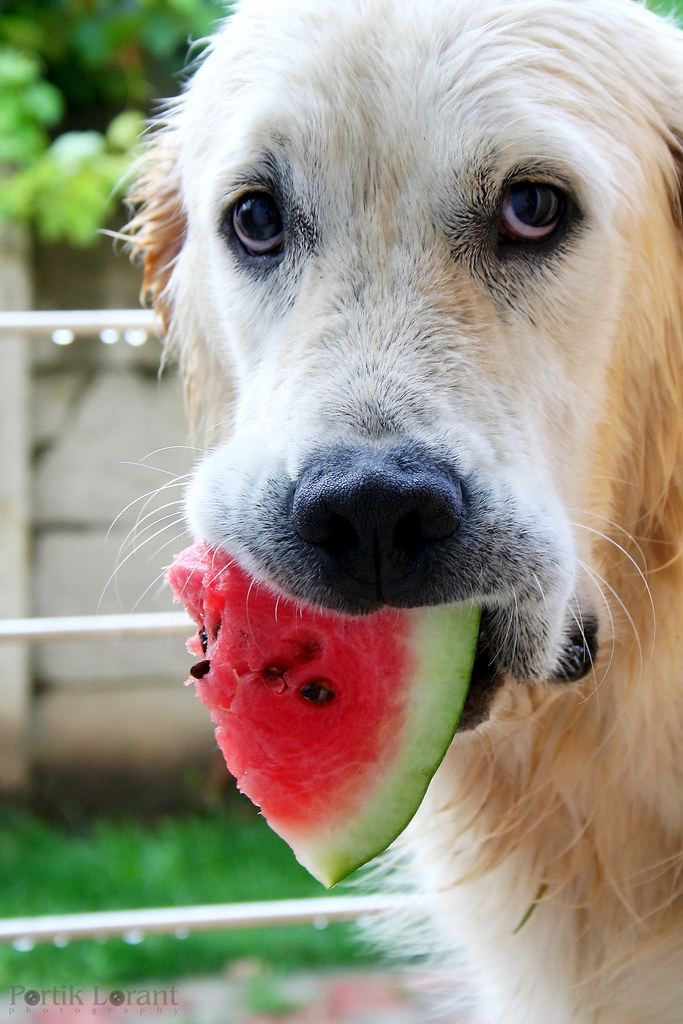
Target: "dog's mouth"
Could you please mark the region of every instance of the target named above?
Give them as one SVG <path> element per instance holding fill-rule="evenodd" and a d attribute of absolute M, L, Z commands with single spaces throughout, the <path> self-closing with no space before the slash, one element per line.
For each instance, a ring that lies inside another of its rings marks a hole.
<path fill-rule="evenodd" d="M 548 513 L 520 500 L 512 485 L 478 472 L 462 473 L 453 457 L 417 441 L 397 439 L 390 445 L 338 445 L 316 451 L 296 474 L 282 467 L 257 488 L 246 488 L 240 502 L 223 501 L 215 481 L 223 479 L 221 451 L 207 460 L 203 480 L 209 495 L 194 518 L 195 532 L 235 553 L 282 591 L 301 601 L 351 615 L 369 614 L 382 607 L 409 608 L 468 602 L 484 605 L 473 673 L 461 727 L 468 730 L 488 719 L 494 696 L 501 686 L 552 682 L 561 685 L 579 680 L 590 670 L 597 647 L 597 618 L 573 602 L 569 582 L 573 555 L 562 529 Z"/>
<path fill-rule="evenodd" d="M 458 729 L 462 732 L 471 730 L 488 720 L 495 695 L 503 684 L 510 676 L 497 659 L 491 643 L 488 624 L 491 613 L 484 609 L 468 693 Z M 593 615 L 585 617 L 566 638 L 558 657 L 556 665 L 547 681 L 561 685 L 580 681 L 591 670 L 598 650 L 598 621 Z"/>

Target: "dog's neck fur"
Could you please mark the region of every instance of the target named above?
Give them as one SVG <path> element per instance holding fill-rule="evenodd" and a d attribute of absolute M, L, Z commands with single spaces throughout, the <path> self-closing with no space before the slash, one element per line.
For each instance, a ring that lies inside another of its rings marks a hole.
<path fill-rule="evenodd" d="M 669 231 L 671 250 L 659 240 L 660 264 L 652 268 L 651 295 L 629 320 L 638 336 L 619 349 L 629 360 L 610 366 L 610 393 L 627 397 L 619 409 L 607 409 L 607 416 L 623 416 L 622 428 L 598 435 L 595 478 L 589 482 L 593 512 L 584 519 L 591 536 L 591 570 L 604 599 L 601 650 L 593 671 L 580 685 L 525 687 L 511 681 L 496 697 L 490 722 L 471 734 L 459 736 L 435 780 L 416 826 L 410 830 L 419 867 L 431 881 L 443 869 L 443 889 L 435 900 L 434 918 L 457 922 L 463 944 L 473 952 L 472 973 L 481 969 L 482 1000 L 493 1022 L 503 1006 L 506 1024 L 550 1021 L 557 1024 L 676 1024 L 681 1020 L 683 941 L 683 759 L 678 752 L 683 728 L 683 370 L 683 309 L 667 308 L 664 297 L 681 291 L 666 280 L 682 265 L 678 237 Z M 621 438 L 619 451 L 609 451 L 607 436 Z"/>
<path fill-rule="evenodd" d="M 629 606 L 646 610 L 644 621 L 618 616 L 614 650 L 607 650 L 596 668 L 596 677 L 580 686 L 527 688 L 513 683 L 500 694 L 489 724 L 457 739 L 413 828 L 421 867 L 433 892 L 434 875 L 443 870 L 443 890 L 437 883 L 433 917 L 445 919 L 439 949 L 451 927 L 471 954 L 474 978 L 481 969 L 481 998 L 495 1022 L 502 1006 L 507 1024 L 549 1021 L 558 1024 L 674 1024 L 680 1020 L 680 966 L 683 956 L 683 762 L 677 755 L 683 724 L 678 622 L 671 614 L 683 589 L 683 565 L 678 559 L 649 578 L 654 613 L 660 624 L 656 639 L 647 603 L 641 600 Z M 645 585 L 634 569 L 619 593 L 628 609 L 630 589 Z M 628 694 L 622 702 L 608 696 L 617 687 Z"/>

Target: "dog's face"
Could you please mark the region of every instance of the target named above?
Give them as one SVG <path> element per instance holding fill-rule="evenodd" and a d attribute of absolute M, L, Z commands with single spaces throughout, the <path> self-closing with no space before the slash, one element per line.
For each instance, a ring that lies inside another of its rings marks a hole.
<path fill-rule="evenodd" d="M 676 181 L 673 137 L 654 77 L 663 58 L 655 20 L 630 0 L 480 3 L 463 0 L 386 0 L 255 2 L 245 3 L 217 39 L 156 146 L 171 168 L 154 198 L 148 184 L 148 225 L 139 245 L 147 252 L 148 277 L 179 348 L 196 405 L 217 397 L 211 411 L 217 444 L 199 465 L 187 501 L 194 533 L 227 548 L 258 576 L 299 598 L 351 612 L 473 599 L 483 605 L 488 657 L 496 669 L 529 680 L 580 677 L 589 667 L 600 610 L 591 577 L 591 528 L 610 513 L 608 480 L 617 472 L 619 442 L 609 428 L 625 343 L 624 311 L 634 307 L 634 252 L 646 235 L 673 247 Z"/>

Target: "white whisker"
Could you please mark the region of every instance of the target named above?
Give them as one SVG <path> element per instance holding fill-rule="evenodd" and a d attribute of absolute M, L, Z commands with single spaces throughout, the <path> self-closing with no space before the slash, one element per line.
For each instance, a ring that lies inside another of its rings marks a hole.
<path fill-rule="evenodd" d="M 133 605 L 132 611 L 136 610 L 150 591 L 156 586 L 164 581 L 166 575 L 167 567 L 164 567 L 145 589 Z M 165 549 L 181 542 L 186 535 L 184 531 L 177 533 L 157 549 L 154 555 L 158 556 Z"/>
<path fill-rule="evenodd" d="M 179 515 L 163 517 L 162 521 L 169 520 L 166 524 L 146 538 L 139 544 L 134 547 L 122 559 L 119 554 L 115 567 L 104 586 L 98 605 L 99 612 L 105 595 L 108 589 L 113 583 L 117 583 L 121 570 L 131 558 L 138 554 L 144 546 L 174 527 L 183 525 L 183 530 L 175 534 L 173 538 L 149 555 L 147 559 L 148 563 L 158 556 L 162 550 L 177 539 L 187 535 L 183 516 Z M 118 587 L 115 592 L 120 599 Z M 139 599 L 135 604 L 136 608 L 140 603 Z M 157 524 L 152 524 L 151 529 Z"/>
<path fill-rule="evenodd" d="M 623 535 L 626 540 L 633 544 L 642 560 L 643 566 L 647 569 L 647 562 L 645 554 L 641 546 L 635 536 L 618 523 L 610 518 L 588 510 L 574 509 L 569 509 L 568 512 L 573 515 L 584 516 L 589 516 L 604 523 Z M 597 530 L 579 521 L 573 520 L 571 525 L 591 531 L 603 539 L 615 545 L 629 560 L 642 576 L 643 572 L 628 551 L 620 545 L 616 541 L 603 531 Z"/>
<path fill-rule="evenodd" d="M 180 474 L 149 462 L 154 458 L 172 451 L 187 451 L 194 454 L 199 450 L 188 445 L 174 445 L 160 448 L 150 452 L 137 462 L 124 462 L 123 465 L 137 466 L 146 471 L 151 470 L 167 478 L 158 486 L 146 491 L 129 502 L 113 520 L 107 531 L 106 538 L 110 538 L 114 530 L 131 511 L 137 509 L 135 521 L 121 541 L 117 553 L 113 570 L 103 588 L 98 605 L 99 610 L 109 588 L 113 586 L 119 605 L 124 606 L 119 589 L 122 568 L 145 547 L 172 529 L 175 537 L 147 556 L 147 563 L 151 562 L 170 544 L 177 538 L 182 537 L 186 530 L 178 533 L 175 528 L 185 524 L 184 507 L 184 494 L 192 471 Z M 180 496 L 172 498 L 172 491 L 182 491 Z M 134 607 L 140 605 L 140 597 Z M 149 592 L 149 586 L 142 596 Z"/>
<path fill-rule="evenodd" d="M 114 528 L 126 514 L 130 510 L 140 502 L 145 502 L 140 511 L 144 511 L 154 497 L 163 491 L 171 488 L 175 486 L 185 486 L 191 474 L 187 474 L 182 476 L 176 477 L 171 481 L 168 481 L 159 487 L 154 488 L 131 500 L 114 518 L 107 531 L 106 537 L 108 538 Z"/>
<path fill-rule="evenodd" d="M 652 643 L 650 647 L 654 647 L 656 626 L 656 613 L 653 596 L 648 581 L 644 572 L 630 553 L 614 539 L 600 531 L 579 522 L 572 523 L 576 528 L 585 530 L 610 544 L 625 557 L 634 568 L 643 585 L 647 595 L 651 614 L 652 628 Z M 637 636 L 637 631 L 630 613 L 621 599 L 612 591 Z M 623 531 L 632 541 L 634 539 L 627 532 Z M 641 648 L 641 668 L 643 663 Z M 608 583 L 603 579 L 604 584 L 609 587 Z M 641 552 L 637 544 L 633 541 Z M 638 638 L 640 649 L 640 642 Z"/>
<path fill-rule="evenodd" d="M 130 558 L 141 551 L 146 545 L 168 529 L 170 525 L 178 525 L 184 522 L 184 518 L 182 514 L 176 511 L 152 520 L 145 528 L 135 534 L 130 543 L 134 545 L 128 553 L 120 561 L 120 567 Z M 152 552 L 146 559 L 148 563 L 154 559 L 156 552 Z M 120 557 L 123 553 L 123 547 L 119 552 Z"/>
<path fill-rule="evenodd" d="M 172 515 L 181 519 L 183 518 L 183 502 L 179 500 L 174 500 L 150 511 L 143 517 L 138 519 L 121 543 L 119 550 L 119 558 L 129 544 L 136 544 L 137 548 L 146 542 L 140 538 L 156 525 L 161 523 L 171 518 L 171 514 L 164 516 L 159 515 L 168 509 L 173 508 L 177 510 Z M 142 524 L 149 520 L 153 520 L 144 527 Z"/>
<path fill-rule="evenodd" d="M 578 564 L 596 587 L 604 604 L 605 608 L 610 624 L 610 633 L 611 639 L 610 654 L 608 662 L 603 671 L 602 678 L 596 680 L 596 693 L 607 676 L 614 660 L 616 648 L 615 639 L 615 621 L 610 603 L 601 585 L 605 582 L 599 574 L 585 563 L 579 560 Z"/>

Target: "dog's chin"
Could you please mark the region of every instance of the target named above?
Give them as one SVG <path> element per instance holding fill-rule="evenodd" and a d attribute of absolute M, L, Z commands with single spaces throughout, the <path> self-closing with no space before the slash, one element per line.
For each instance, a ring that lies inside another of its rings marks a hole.
<path fill-rule="evenodd" d="M 490 637 L 491 614 L 484 609 L 468 693 L 458 729 L 459 733 L 469 731 L 488 721 L 495 696 L 506 681 L 532 685 L 539 680 L 512 673 L 504 664 L 493 648 Z M 594 615 L 588 613 L 574 629 L 567 632 L 555 662 L 546 674 L 546 681 L 553 684 L 564 685 L 577 682 L 584 678 L 593 667 L 598 648 L 598 622 Z"/>

